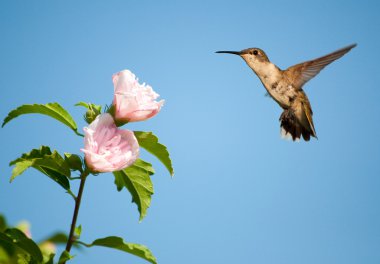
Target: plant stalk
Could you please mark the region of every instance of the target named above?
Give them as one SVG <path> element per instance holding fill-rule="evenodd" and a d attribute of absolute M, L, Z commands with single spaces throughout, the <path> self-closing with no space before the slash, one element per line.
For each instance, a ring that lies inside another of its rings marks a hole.
<path fill-rule="evenodd" d="M 84 171 L 81 175 L 81 179 L 77 197 L 76 196 L 75 202 L 75 206 L 69 235 L 65 250 L 69 253 L 74 242 L 75 242 L 76 238 L 74 234 L 75 229 L 78 215 L 81 201 L 85 183 L 86 179 L 89 174 L 87 171 Z M 65 264 L 66 262 L 62 263 Z"/>

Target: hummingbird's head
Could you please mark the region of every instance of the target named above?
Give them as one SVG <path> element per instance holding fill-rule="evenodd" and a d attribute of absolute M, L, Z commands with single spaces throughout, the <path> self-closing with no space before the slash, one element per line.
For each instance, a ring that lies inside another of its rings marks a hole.
<path fill-rule="evenodd" d="M 258 48 L 248 48 L 248 49 L 241 50 L 239 55 L 248 63 L 248 62 L 255 63 L 265 62 L 269 62 L 269 60 L 267 56 L 264 51 Z"/>
<path fill-rule="evenodd" d="M 238 52 L 234 51 L 218 51 L 215 53 L 226 53 L 231 54 L 238 55 L 245 60 L 246 63 L 254 70 L 258 69 L 263 65 L 270 61 L 264 51 L 258 48 L 249 48 Z"/>

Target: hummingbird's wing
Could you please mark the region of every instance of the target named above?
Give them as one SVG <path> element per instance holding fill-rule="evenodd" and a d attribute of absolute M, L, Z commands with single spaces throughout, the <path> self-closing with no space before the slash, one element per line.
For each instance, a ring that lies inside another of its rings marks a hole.
<path fill-rule="evenodd" d="M 341 57 L 357 45 L 353 44 L 346 47 L 319 58 L 301 63 L 290 67 L 284 71 L 284 73 L 288 80 L 292 83 L 294 87 L 298 87 L 300 88 L 308 81 L 317 75 L 323 68 L 337 59 Z"/>

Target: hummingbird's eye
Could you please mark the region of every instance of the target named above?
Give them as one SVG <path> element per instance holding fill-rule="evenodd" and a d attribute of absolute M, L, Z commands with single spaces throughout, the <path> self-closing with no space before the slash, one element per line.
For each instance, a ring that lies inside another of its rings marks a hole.
<path fill-rule="evenodd" d="M 256 51 L 255 49 L 253 52 L 253 55 L 257 55 L 258 53 L 257 49 Z"/>

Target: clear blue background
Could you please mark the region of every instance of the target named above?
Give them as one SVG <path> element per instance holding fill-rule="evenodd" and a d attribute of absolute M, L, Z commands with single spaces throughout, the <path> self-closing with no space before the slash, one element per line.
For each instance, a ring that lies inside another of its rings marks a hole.
<path fill-rule="evenodd" d="M 86 126 L 82 119 L 83 109 L 72 106 L 80 100 L 106 105 L 111 103 L 113 95 L 112 74 L 126 68 L 132 70 L 142 81 L 150 84 L 167 103 L 157 117 L 145 122 L 131 124 L 130 129 L 154 131 L 169 149 L 175 166 L 175 176 L 172 180 L 164 168 L 154 157 L 144 153 L 143 158 L 152 162 L 157 172 L 153 177 L 155 192 L 147 217 L 139 224 L 135 205 L 126 191 L 117 192 L 110 173 L 88 179 L 78 222 L 83 226 L 82 240 L 88 242 L 99 237 L 118 235 L 129 241 L 148 245 L 161 264 L 226 263 L 302 264 L 339 263 L 380 264 L 380 88 L 379 83 L 380 7 L 377 1 L 234 1 L 0 1 L 0 66 L 1 78 L 0 117 L 5 117 L 9 111 L 22 104 L 58 101 L 71 112 L 80 127 Z M 58 230 L 68 231 L 73 209 L 73 201 L 56 183 L 31 169 L 10 184 L 11 167 L 7 163 L 23 153 L 44 144 L 63 152 L 79 153 L 84 141 L 64 126 L 45 116 L 30 115 L 16 119 L 0 130 L 0 210 L 12 225 L 25 218 L 32 223 L 32 235 L 37 241 Z M 323 55 L 355 42 L 359 45 L 344 57 L 330 65 L 304 87 L 311 101 L 319 140 L 295 143 L 282 140 L 279 135 L 279 118 L 281 110 L 274 101 L 264 96 L 265 92 L 259 80 L 239 57 L 213 53 L 218 50 L 239 50 L 250 47 L 259 47 L 265 50 L 271 60 L 283 69 L 291 65 Z M 72 263 L 147 263 L 136 257 L 107 248 L 92 248 L 77 253 Z"/>

